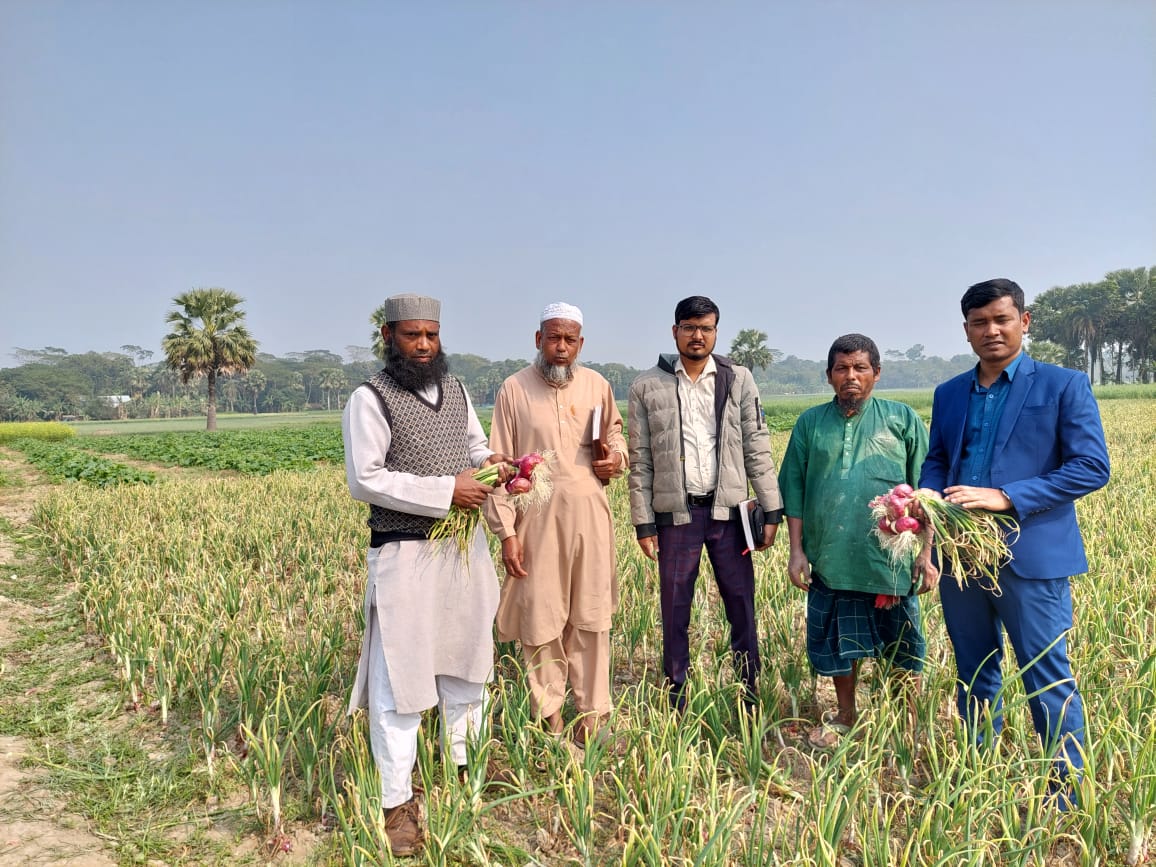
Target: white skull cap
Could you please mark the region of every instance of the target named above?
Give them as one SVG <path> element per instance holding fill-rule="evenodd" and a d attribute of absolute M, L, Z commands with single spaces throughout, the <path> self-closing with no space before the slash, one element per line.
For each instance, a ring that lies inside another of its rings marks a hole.
<path fill-rule="evenodd" d="M 563 302 L 556 302 L 547 305 L 542 311 L 540 318 L 540 322 L 545 322 L 554 319 L 560 319 L 572 321 L 577 323 L 581 326 L 583 323 L 583 316 L 581 310 L 576 306 Z"/>

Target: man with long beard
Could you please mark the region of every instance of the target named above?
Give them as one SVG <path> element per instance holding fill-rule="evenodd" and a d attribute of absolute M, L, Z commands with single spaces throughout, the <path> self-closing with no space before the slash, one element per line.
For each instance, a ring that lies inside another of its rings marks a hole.
<path fill-rule="evenodd" d="M 380 328 L 385 348 L 385 368 L 351 393 L 343 418 L 347 481 L 353 498 L 370 504 L 368 578 L 364 602 L 365 630 L 350 708 L 368 707 L 371 747 L 381 780 L 386 833 L 394 856 L 412 854 L 421 844 L 423 836 L 411 783 L 422 711 L 437 706 L 440 714 L 442 755 L 463 768 L 467 757 L 466 738 L 481 729 L 485 687 L 493 667 L 492 625 L 498 599 L 497 576 L 482 529 L 478 526 L 464 553 L 453 540 L 429 541 L 430 529 L 453 508 L 477 509 L 493 490 L 473 478 L 473 468 L 508 460 L 492 452 L 464 387 L 450 373 L 440 341 L 440 304 L 435 298 L 401 294 L 385 300 L 386 324 Z"/>
<path fill-rule="evenodd" d="M 611 385 L 600 375 L 577 364 L 582 344 L 582 312 L 571 304 L 557 303 L 545 307 L 534 339 L 538 354 L 535 363 L 505 380 L 497 396 L 491 426 L 491 446 L 512 455 L 553 450 L 553 494 L 548 504 L 519 513 L 507 497 L 499 494 L 486 501 L 485 512 L 492 531 L 502 540 L 502 555 L 506 573 L 497 620 L 499 639 L 521 641 L 533 712 L 555 734 L 564 731 L 562 710 L 569 679 L 577 715 L 573 739 L 582 747 L 610 712 L 610 670 L 609 627 L 617 602 L 615 549 L 611 514 L 604 484 L 627 467 L 627 449 Z M 595 416 L 600 415 L 600 441 L 607 451 L 596 455 Z"/>

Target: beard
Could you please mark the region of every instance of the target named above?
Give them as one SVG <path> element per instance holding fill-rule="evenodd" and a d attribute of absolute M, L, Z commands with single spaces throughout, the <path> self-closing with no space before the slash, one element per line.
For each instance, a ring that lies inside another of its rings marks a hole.
<path fill-rule="evenodd" d="M 576 360 L 568 365 L 556 365 L 548 363 L 540 349 L 533 364 L 549 385 L 557 387 L 565 385 L 572 381 L 574 376 L 574 368 L 579 364 Z"/>
<path fill-rule="evenodd" d="M 847 398 L 836 396 L 836 403 L 845 416 L 851 416 L 857 414 L 862 408 L 865 402 L 866 398 L 861 396 L 853 398 Z"/>
<path fill-rule="evenodd" d="M 392 340 L 385 342 L 385 352 L 384 359 L 386 372 L 405 390 L 415 392 L 440 382 L 448 372 L 448 362 L 442 348 L 429 362 L 416 362 L 402 355 Z"/>

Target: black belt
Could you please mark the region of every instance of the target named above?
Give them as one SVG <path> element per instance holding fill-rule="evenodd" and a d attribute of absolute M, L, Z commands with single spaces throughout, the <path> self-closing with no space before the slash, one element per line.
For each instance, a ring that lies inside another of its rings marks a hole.
<path fill-rule="evenodd" d="M 395 531 L 380 531 L 371 529 L 370 548 L 376 548 L 389 542 L 402 541 L 420 541 L 428 538 L 427 534 L 419 532 Z"/>
<path fill-rule="evenodd" d="M 714 492 L 703 495 L 699 495 L 687 494 L 687 504 L 692 507 L 712 507 L 714 500 Z"/>

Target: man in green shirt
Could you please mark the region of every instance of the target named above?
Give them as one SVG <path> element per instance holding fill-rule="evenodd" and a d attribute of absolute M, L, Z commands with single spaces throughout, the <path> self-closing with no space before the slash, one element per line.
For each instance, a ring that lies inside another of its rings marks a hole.
<path fill-rule="evenodd" d="M 903 482 L 915 486 L 928 445 L 927 428 L 908 405 L 871 396 L 882 370 L 877 344 L 861 333 L 837 337 L 828 352 L 827 377 L 836 394 L 831 402 L 806 410 L 795 423 L 779 475 L 790 541 L 788 576 L 794 585 L 807 591 L 807 651 L 816 673 L 833 678 L 839 710 L 810 733 L 809 740 L 815 747 L 830 748 L 854 725 L 856 718 L 855 692 L 860 658 L 881 657 L 914 680 L 922 670 L 925 647 L 916 595 L 932 588 L 938 573 L 931 561 L 928 545 L 915 561 L 893 565 L 874 537 L 869 501 Z"/>

